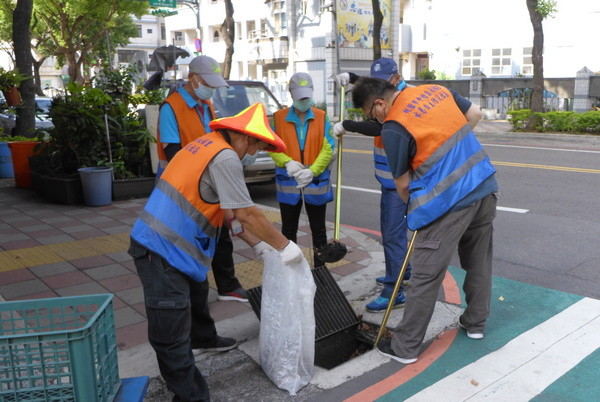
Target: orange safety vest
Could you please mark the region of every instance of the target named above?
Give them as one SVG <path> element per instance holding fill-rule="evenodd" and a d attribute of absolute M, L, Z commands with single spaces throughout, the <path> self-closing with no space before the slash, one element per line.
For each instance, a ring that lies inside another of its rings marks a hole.
<path fill-rule="evenodd" d="M 195 107 L 190 108 L 182 96 L 176 90 L 165 99 L 161 107 L 167 102 L 172 108 L 176 118 L 179 131 L 180 143 L 182 148 L 199 137 L 207 133 L 199 113 L 204 113 L 200 104 L 200 111 Z M 159 117 L 159 122 L 157 130 L 157 152 L 160 166 L 164 169 L 167 164 L 167 159 L 164 150 L 164 145 L 161 141 L 160 136 L 160 114 Z M 206 102 L 209 106 L 211 120 L 215 118 L 215 111 L 212 103 L 210 100 Z"/>
<path fill-rule="evenodd" d="M 417 151 L 411 162 L 411 170 L 415 170 L 437 150 L 446 140 L 452 136 L 468 122 L 458 107 L 450 91 L 440 85 L 421 85 L 406 88 L 398 95 L 386 119 L 397 121 L 404 126 L 416 141 Z"/>
<path fill-rule="evenodd" d="M 201 198 L 198 187 L 201 177 L 211 160 L 220 152 L 231 147 L 220 134 L 215 132 L 206 135 L 191 142 L 178 152 L 168 165 L 150 196 L 140 217 L 134 225 L 131 236 L 135 241 L 163 257 L 168 263 L 193 279 L 200 282 L 206 280 L 206 274 L 211 268 L 211 263 L 224 219 L 224 212 L 218 203 L 208 203 Z"/>
<path fill-rule="evenodd" d="M 281 109 L 274 113 L 274 117 L 275 131 L 282 139 L 286 145 L 287 149 L 285 153 L 293 159 L 307 165 L 311 165 L 319 155 L 325 140 L 325 111 L 312 107 L 314 118 L 308 125 L 304 150 L 301 152 L 296 129 L 294 122 L 285 121 L 290 108 Z"/>
<path fill-rule="evenodd" d="M 403 125 L 416 141 L 416 153 L 410 163 L 410 182 L 409 187 L 410 199 L 407 217 L 408 227 L 412 230 L 419 229 L 441 217 L 488 178 L 496 172 L 489 158 L 474 134 L 471 126 L 457 105 L 450 91 L 440 85 L 423 85 L 415 87 L 407 87 L 396 98 L 385 121 L 394 120 Z"/>

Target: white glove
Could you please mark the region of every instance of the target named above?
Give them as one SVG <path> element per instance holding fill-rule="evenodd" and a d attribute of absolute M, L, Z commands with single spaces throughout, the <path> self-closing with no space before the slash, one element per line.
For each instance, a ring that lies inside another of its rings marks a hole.
<path fill-rule="evenodd" d="M 304 169 L 304 165 L 303 164 L 299 162 L 294 160 L 289 160 L 285 165 L 285 167 L 287 171 L 288 176 L 292 177 L 293 176 L 298 172 Z"/>
<path fill-rule="evenodd" d="M 337 122 L 333 127 L 333 131 L 332 129 L 333 137 L 336 139 L 345 134 L 346 130 L 344 129 L 343 124 L 342 122 Z"/>
<path fill-rule="evenodd" d="M 311 182 L 314 177 L 314 173 L 309 169 L 307 168 L 301 170 L 294 175 L 295 180 L 297 181 L 297 186 L 295 187 L 300 189 L 305 187 Z"/>
<path fill-rule="evenodd" d="M 257 256 L 262 259 L 263 258 L 265 253 L 275 251 L 275 249 L 265 242 L 264 241 L 260 241 L 260 242 L 253 246 L 252 247 L 252 248 Z"/>
<path fill-rule="evenodd" d="M 304 257 L 302 251 L 299 246 L 295 242 L 289 241 L 288 245 L 280 251 L 280 254 L 283 264 L 287 265 L 300 262 L 303 257 Z"/>
<path fill-rule="evenodd" d="M 350 82 L 350 77 L 349 73 L 345 72 L 346 73 L 343 73 L 336 75 L 335 79 L 337 84 L 340 86 L 345 86 L 349 84 Z"/>

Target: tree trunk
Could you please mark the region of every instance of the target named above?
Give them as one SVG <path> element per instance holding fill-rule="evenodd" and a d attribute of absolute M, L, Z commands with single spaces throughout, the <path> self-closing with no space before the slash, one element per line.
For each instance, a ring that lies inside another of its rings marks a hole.
<path fill-rule="evenodd" d="M 226 49 L 224 61 L 223 72 L 223 77 L 229 80 L 232 63 L 232 57 L 234 53 L 235 27 L 235 22 L 233 16 L 234 11 L 233 7 L 232 0 L 225 0 L 226 16 L 225 20 L 221 26 L 220 31 L 224 39 L 226 45 Z"/>
<path fill-rule="evenodd" d="M 33 0 L 18 0 L 13 15 L 13 26 L 12 37 L 14 45 L 15 63 L 17 69 L 20 73 L 30 77 L 20 84 L 19 89 L 23 101 L 23 105 L 17 108 L 17 116 L 14 135 L 20 135 L 28 137 L 33 137 L 35 128 L 35 87 L 32 75 L 31 36 L 29 27 L 33 8 Z"/>
<path fill-rule="evenodd" d="M 373 54 L 374 60 L 378 60 L 382 56 L 381 49 L 381 30 L 383 19 L 383 15 L 380 8 L 380 4 L 379 0 L 372 0 L 372 5 L 374 18 L 373 37 Z"/>
<path fill-rule="evenodd" d="M 531 115 L 526 130 L 533 131 L 539 124 L 539 117 L 535 116 L 535 113 L 541 113 L 544 111 L 543 102 L 544 81 L 543 68 L 543 51 L 544 41 L 542 21 L 543 17 L 537 10 L 538 0 L 526 0 L 527 7 L 529 12 L 534 34 L 533 41 L 532 56 L 533 72 L 531 102 Z"/>
<path fill-rule="evenodd" d="M 46 58 L 47 57 L 43 57 L 39 60 L 35 60 L 32 56 L 33 71 L 35 90 L 36 95 L 41 96 L 46 96 L 41 85 L 41 82 L 40 69 L 42 65 Z"/>

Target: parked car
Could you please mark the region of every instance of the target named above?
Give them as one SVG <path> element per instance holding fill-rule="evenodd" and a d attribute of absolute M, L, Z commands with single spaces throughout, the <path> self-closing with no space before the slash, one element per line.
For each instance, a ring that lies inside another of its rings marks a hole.
<path fill-rule="evenodd" d="M 36 106 L 35 129 L 48 129 L 53 127 L 51 119 L 49 119 L 48 115 L 52 101 L 52 98 L 46 97 L 35 97 Z M 7 107 L 2 98 L 2 103 L 0 115 L 0 125 L 3 129 L 4 133 L 11 134 L 16 124 L 16 111 L 14 107 Z"/>
<path fill-rule="evenodd" d="M 238 81 L 228 80 L 229 87 L 222 87 L 217 89 L 212 99 L 217 117 L 222 117 L 233 116 L 249 106 L 255 103 L 259 102 L 263 104 L 268 117 L 271 121 L 274 112 L 282 108 L 281 104 L 263 82 L 259 81 Z M 264 151 L 258 151 L 256 161 L 252 164 L 244 167 L 245 181 L 249 184 L 273 181 L 275 177 L 275 164 L 271 157 Z"/>

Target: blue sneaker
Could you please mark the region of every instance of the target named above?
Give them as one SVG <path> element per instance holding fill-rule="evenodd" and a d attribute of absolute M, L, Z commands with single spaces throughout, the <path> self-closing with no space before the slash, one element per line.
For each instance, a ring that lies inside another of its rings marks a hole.
<path fill-rule="evenodd" d="M 384 312 L 387 308 L 391 299 L 380 296 L 368 304 L 366 306 L 367 311 L 376 313 L 380 312 Z M 393 308 L 403 308 L 405 303 L 405 297 L 404 292 L 400 292 L 396 298 Z"/>
<path fill-rule="evenodd" d="M 403 286 L 407 286 L 409 280 L 412 274 L 412 269 L 407 269 L 404 276 L 402 284 Z M 379 284 L 383 284 L 387 283 L 385 282 L 386 276 L 376 277 L 376 282 Z"/>

